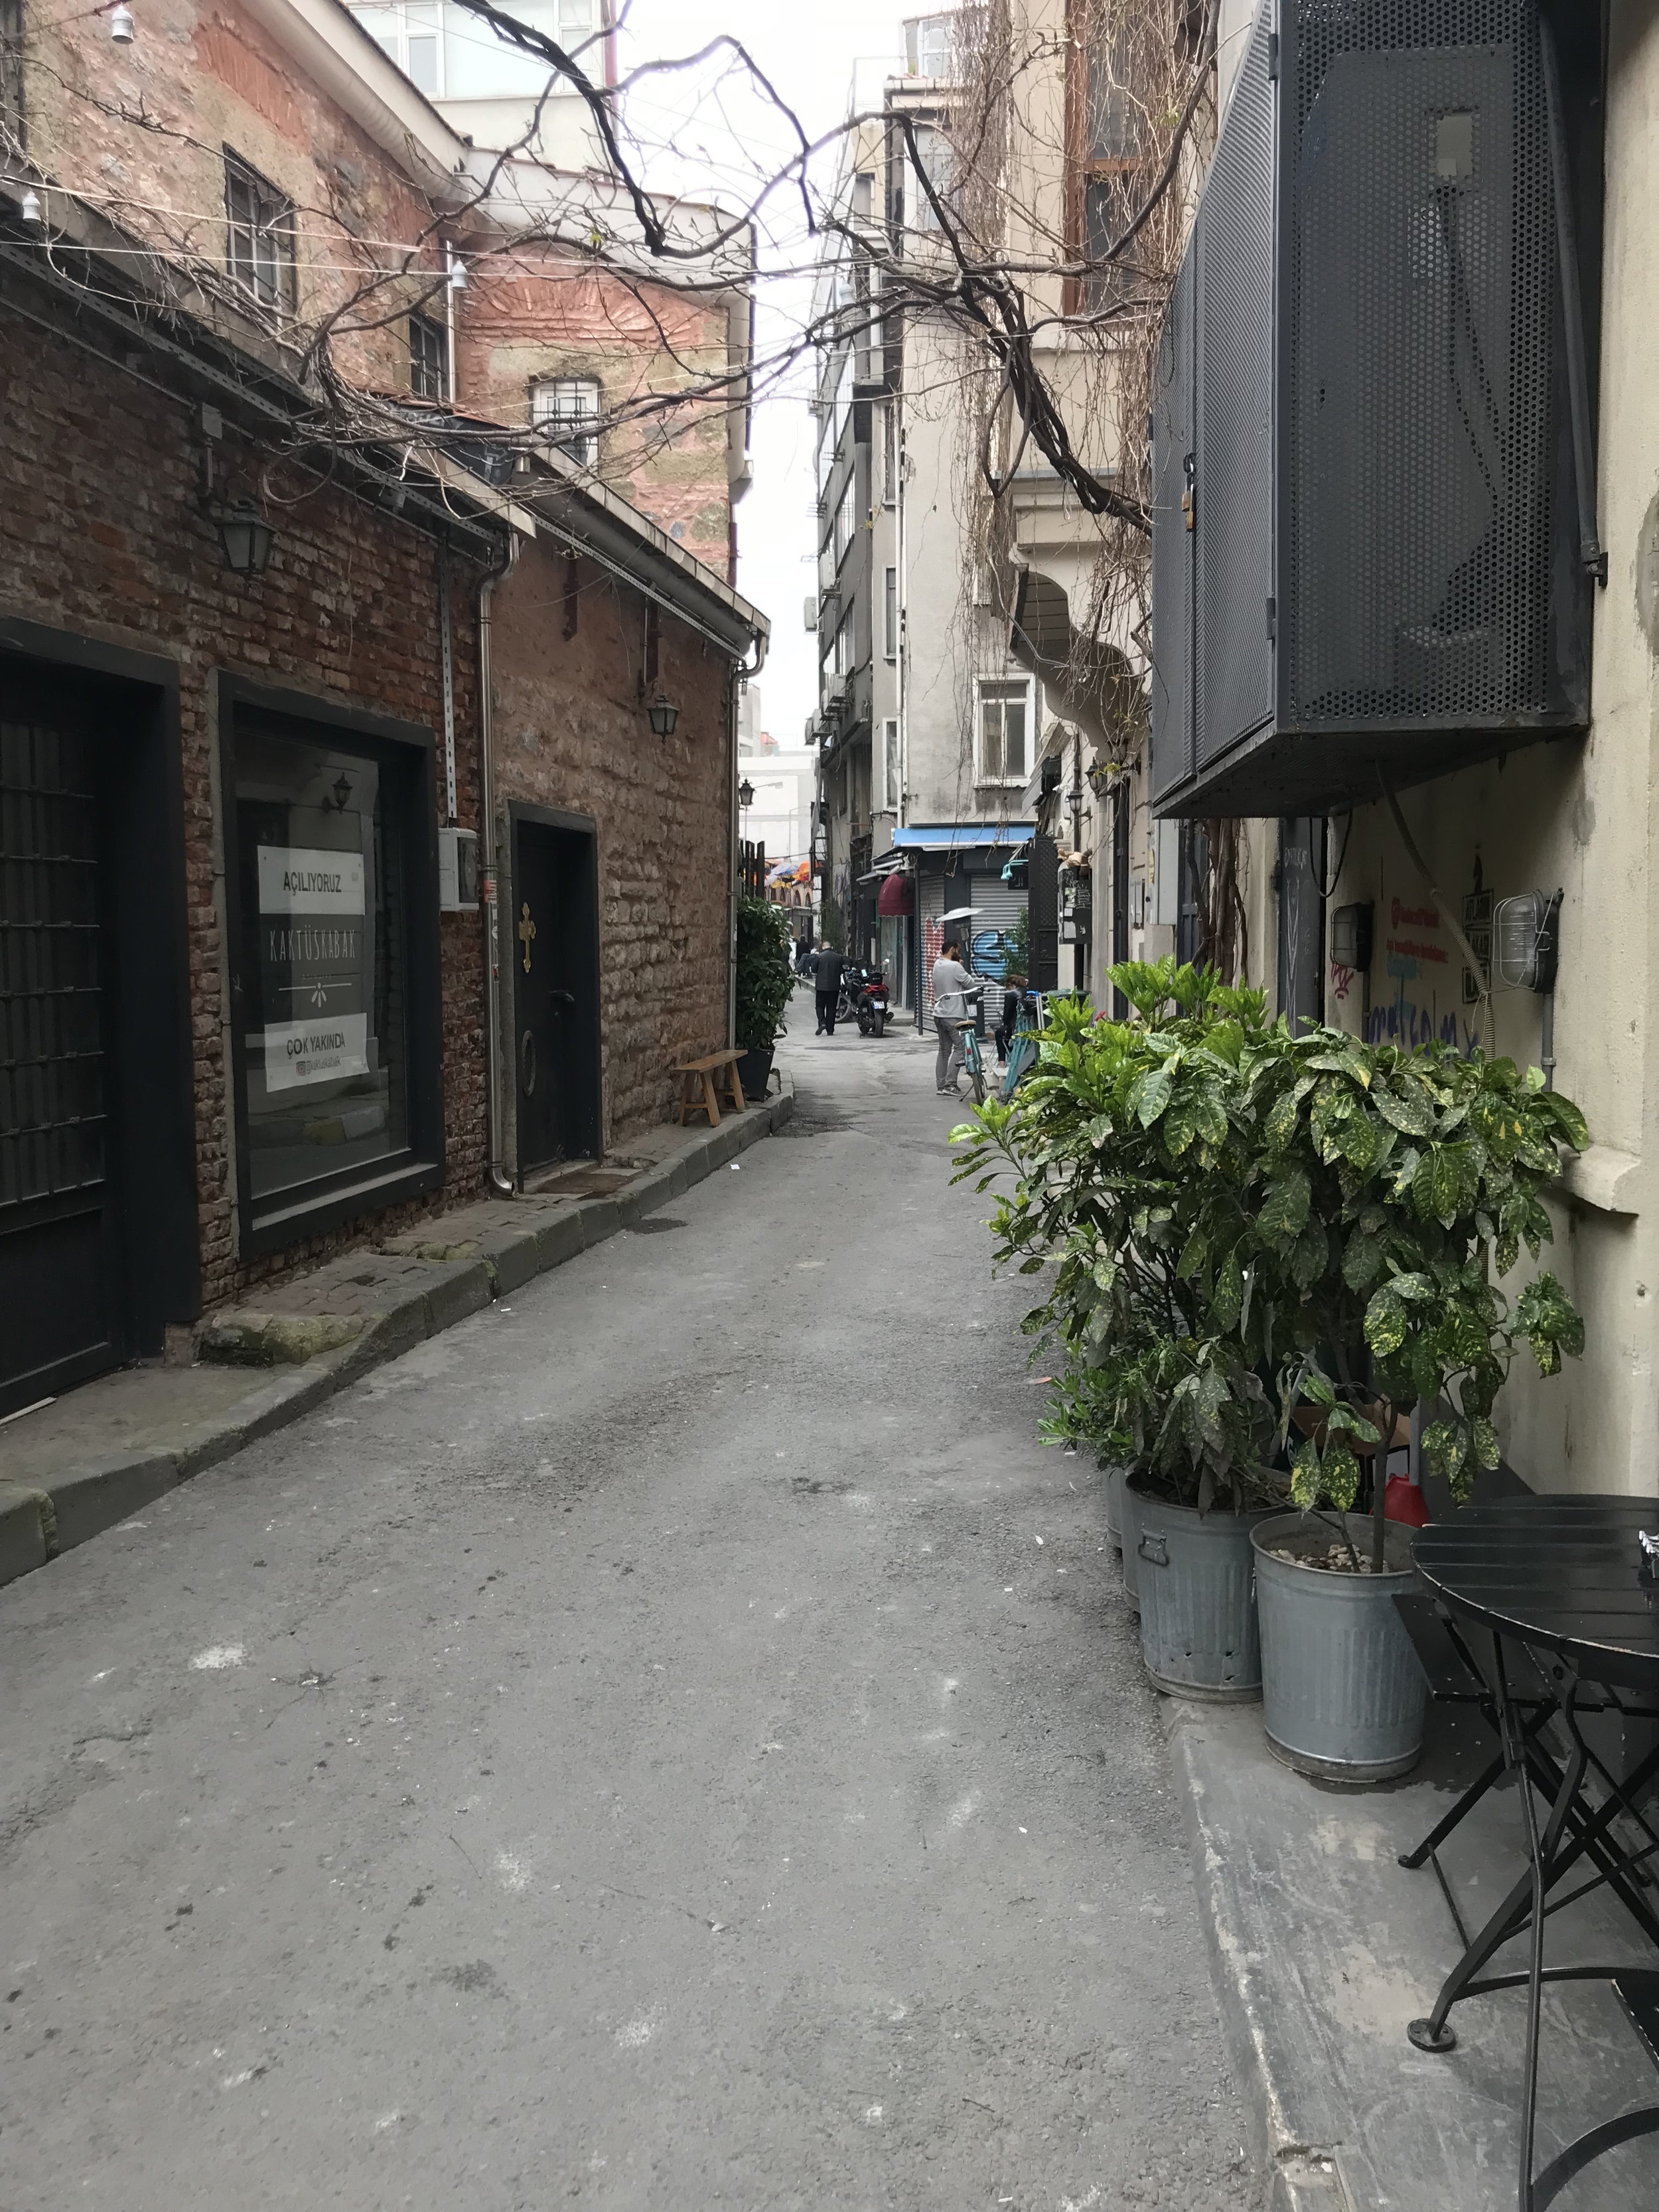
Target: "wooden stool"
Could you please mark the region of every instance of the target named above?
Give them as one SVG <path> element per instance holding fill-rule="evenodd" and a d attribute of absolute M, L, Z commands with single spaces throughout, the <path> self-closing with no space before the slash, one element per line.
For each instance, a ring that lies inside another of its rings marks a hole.
<path fill-rule="evenodd" d="M 682 1079 L 678 1121 L 683 1127 L 693 1113 L 706 1112 L 710 1127 L 716 1126 L 721 1117 L 718 1093 L 720 1087 L 726 1088 L 732 1109 L 741 1113 L 747 1107 L 736 1065 L 743 1055 L 739 1048 L 732 1048 L 709 1054 L 690 1061 L 677 1065 L 675 1071 Z"/>

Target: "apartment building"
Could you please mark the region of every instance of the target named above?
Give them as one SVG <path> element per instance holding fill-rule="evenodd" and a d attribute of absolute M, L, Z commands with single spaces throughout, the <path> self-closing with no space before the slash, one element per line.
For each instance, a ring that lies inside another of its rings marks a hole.
<path fill-rule="evenodd" d="M 901 1006 L 928 1019 L 927 975 L 942 940 L 945 912 L 975 909 L 963 932 L 982 972 L 1001 974 L 1008 937 L 1026 902 L 1021 862 L 1035 827 L 1022 805 L 1043 714 L 1042 684 L 1018 662 L 975 547 L 975 490 L 963 449 L 963 400 L 972 349 L 908 299 L 884 307 L 881 275 L 861 237 L 922 266 L 939 250 L 937 211 L 921 179 L 949 190 L 951 96 L 957 47 L 958 16 L 951 11 L 906 21 L 902 53 L 860 68 L 850 112 L 880 115 L 847 136 L 835 203 L 845 216 L 820 265 L 815 319 L 842 310 L 842 331 L 822 351 L 817 385 L 821 817 L 826 923 L 836 915 L 856 957 L 881 961 Z"/>

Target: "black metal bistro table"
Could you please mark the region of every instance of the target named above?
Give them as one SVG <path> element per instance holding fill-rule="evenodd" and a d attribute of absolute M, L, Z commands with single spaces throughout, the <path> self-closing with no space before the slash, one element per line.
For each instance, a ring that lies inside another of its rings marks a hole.
<path fill-rule="evenodd" d="M 1625 2113 L 1587 2130 L 1536 2176 L 1533 2171 L 1542 1985 L 1547 1982 L 1610 1982 L 1656 2062 L 1659 1972 L 1653 1961 L 1547 1968 L 1545 1937 L 1555 1887 L 1585 1863 L 1599 1870 L 1570 1894 L 1604 1884 L 1632 1909 L 1633 1922 L 1651 1930 L 1650 1869 L 1659 1856 L 1659 1834 L 1639 1808 L 1659 1764 L 1659 1744 L 1624 1778 L 1615 1777 L 1583 1738 L 1583 1711 L 1614 1705 L 1629 1717 L 1659 1717 L 1659 1570 L 1644 1552 L 1642 1532 L 1659 1536 L 1659 1499 L 1607 1496 L 1517 1498 L 1473 1508 L 1420 1531 L 1413 1547 L 1417 1567 L 1429 1589 L 1462 1629 L 1490 1640 L 1492 1672 L 1507 1763 L 1516 1774 L 1530 1867 L 1468 1947 L 1441 1990 L 1431 2014 L 1407 2031 L 1419 2049 L 1444 2051 L 1456 2041 L 1447 2021 L 1453 2004 L 1468 1996 L 1524 1986 L 1528 2003 L 1520 2168 L 1519 2212 L 1542 2212 L 1575 2173 L 1607 2149 L 1659 2130 L 1659 2104 Z M 1528 1971 L 1485 1975 L 1481 1970 L 1503 1943 L 1530 1928 Z M 1567 1747 L 1559 1763 L 1540 1750 L 1538 1703 L 1541 1682 Z M 1542 1825 L 1533 1797 L 1542 1774 L 1556 1784 Z"/>

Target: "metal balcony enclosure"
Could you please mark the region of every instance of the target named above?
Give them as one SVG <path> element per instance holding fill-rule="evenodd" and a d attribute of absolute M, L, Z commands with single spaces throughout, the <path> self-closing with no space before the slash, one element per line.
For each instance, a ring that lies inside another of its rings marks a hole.
<path fill-rule="evenodd" d="M 1600 11 L 1531 0 L 1266 0 L 1252 27 L 1166 318 L 1154 381 L 1152 770 L 1157 811 L 1189 816 L 1299 815 L 1334 811 L 1538 739 L 1583 729 L 1589 719 L 1590 611 L 1597 562 L 1591 465 L 1600 232 Z"/>

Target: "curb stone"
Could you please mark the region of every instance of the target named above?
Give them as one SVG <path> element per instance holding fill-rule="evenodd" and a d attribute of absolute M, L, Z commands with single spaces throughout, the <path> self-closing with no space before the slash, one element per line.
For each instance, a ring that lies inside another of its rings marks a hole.
<path fill-rule="evenodd" d="M 1191 1730 L 1203 1724 L 1203 1710 L 1171 1698 L 1161 1700 L 1174 1776 L 1182 1796 L 1200 1911 L 1225 2039 L 1251 2131 L 1251 2147 L 1258 2169 L 1270 2171 L 1269 2212 L 1359 2212 L 1342 2175 L 1340 2148 L 1297 2139 L 1287 2116 L 1291 2084 L 1280 2077 L 1280 2047 L 1275 2038 L 1272 2011 L 1257 1977 L 1262 1963 L 1243 1942 L 1228 1900 L 1229 1854 L 1218 1848 L 1206 1814 L 1204 1784 L 1192 1759 Z"/>
<path fill-rule="evenodd" d="M 43 1493 L 20 1485 L 0 1483 L 0 1583 L 15 1579 L 45 1564 L 52 1552 L 46 1538 L 46 1517 L 51 1504 Z"/>
<path fill-rule="evenodd" d="M 57 1521 L 57 1552 L 67 1551 L 128 1517 L 178 1485 L 181 1474 L 174 1455 L 157 1447 L 137 1454 L 116 1456 L 53 1476 L 46 1490 Z"/>
<path fill-rule="evenodd" d="M 252 1313 L 221 1316 L 230 1364 L 246 1364 L 251 1381 L 263 1371 L 270 1381 L 238 1402 L 233 1412 L 180 1444 L 103 1454 L 51 1474 L 40 1486 L 0 1477 L 0 1585 L 15 1580 L 116 1525 L 172 1488 L 307 1414 L 342 1388 L 612 1236 L 686 1192 L 791 1118 L 795 1097 L 787 1074 L 781 1091 L 696 1138 L 614 1196 L 589 1199 L 527 1217 L 525 1226 L 495 1230 L 465 1243 L 443 1241 L 441 1224 L 412 1256 L 419 1267 L 371 1291 L 349 1334 L 325 1328 L 318 1353 L 298 1363 L 261 1349 L 262 1334 L 287 1344 L 301 1337 L 290 1318 Z M 364 1255 L 348 1253 L 316 1273 L 362 1285 Z"/>

